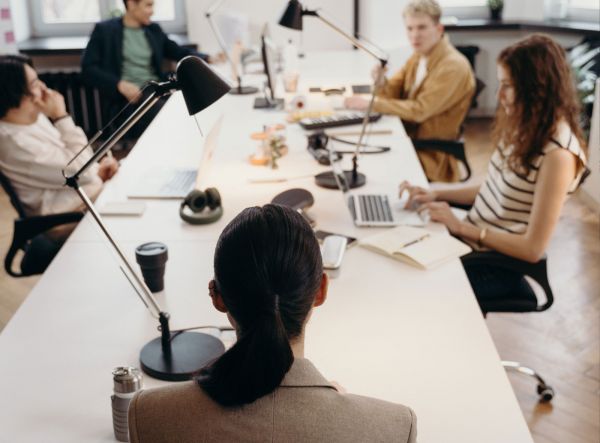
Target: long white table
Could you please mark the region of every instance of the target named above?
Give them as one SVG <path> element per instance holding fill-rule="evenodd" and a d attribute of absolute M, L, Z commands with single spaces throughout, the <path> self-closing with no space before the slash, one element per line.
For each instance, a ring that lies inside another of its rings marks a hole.
<path fill-rule="evenodd" d="M 453 261 L 431 271 L 422 271 L 355 246 L 347 251 L 339 277 L 332 279 L 327 303 L 315 311 L 307 329 L 306 354 L 327 377 L 340 383 L 350 392 L 406 404 L 417 411 L 419 442 L 533 442 L 459 260 Z M 111 369 L 120 365 L 137 365 L 140 348 L 157 334 L 157 323 L 141 304 L 119 270 L 116 258 L 90 217 L 86 216 L 0 336 L 0 441 L 49 442 L 113 441 L 110 401 L 112 386 Z M 176 93 L 153 122 L 96 203 L 124 199 L 130 186 L 155 166 L 198 164 L 202 145 L 197 122 L 205 134 L 221 114 L 225 116 L 215 160 L 203 186 L 217 186 L 223 198 L 225 215 L 217 224 L 191 227 L 179 219 L 177 201 L 149 201 L 142 217 L 104 217 L 107 225 L 132 260 L 135 246 L 151 239 L 167 243 L 169 251 L 164 292 L 156 296 L 164 309 L 172 314 L 172 329 L 200 325 L 227 325 L 227 318 L 212 308 L 207 292 L 216 240 L 223 227 L 244 207 L 268 203 L 278 192 L 294 187 L 306 188 L 316 196 L 312 212 L 320 229 L 363 237 L 378 230 L 353 226 L 340 192 L 316 188 L 312 178 L 269 184 L 250 184 L 248 177 L 294 177 L 325 170 L 306 153 L 306 136 L 297 125 L 288 125 L 286 133 L 291 152 L 281 160 L 279 171 L 252 166 L 246 161 L 257 145 L 248 136 L 266 124 L 284 121 L 283 112 L 251 110 L 254 97 L 227 96 L 193 119 L 187 116 L 181 96 Z M 372 136 L 369 142 L 393 146 L 390 153 L 361 157 L 360 168 L 368 177 L 366 189 L 394 194 L 401 179 L 427 185 L 411 143 L 397 118 L 385 117 L 374 127 L 393 130 L 393 135 Z M 358 52 L 308 55 L 303 71 L 303 86 L 367 80 L 371 62 Z M 145 377 L 147 388 L 164 383 Z"/>

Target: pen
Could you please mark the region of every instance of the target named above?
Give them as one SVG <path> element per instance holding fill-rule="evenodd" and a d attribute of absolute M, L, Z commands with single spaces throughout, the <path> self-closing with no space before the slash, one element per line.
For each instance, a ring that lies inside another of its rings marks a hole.
<path fill-rule="evenodd" d="M 399 248 L 402 249 L 409 246 L 417 243 L 425 239 L 431 236 L 430 235 L 429 233 L 424 235 L 423 236 L 416 239 L 407 243 L 406 243 Z"/>
<path fill-rule="evenodd" d="M 268 178 L 258 178 L 254 179 L 250 178 L 247 180 L 251 183 L 256 183 L 254 184 L 263 183 L 277 183 L 300 179 L 312 177 L 315 175 L 313 174 L 308 174 L 310 175 L 306 175 L 291 177 Z"/>

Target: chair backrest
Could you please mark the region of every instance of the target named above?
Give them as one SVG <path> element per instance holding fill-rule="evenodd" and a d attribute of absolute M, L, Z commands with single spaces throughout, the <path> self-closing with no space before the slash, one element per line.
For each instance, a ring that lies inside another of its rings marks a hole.
<path fill-rule="evenodd" d="M 10 181 L 4 174 L 1 170 L 0 173 L 0 183 L 2 187 L 9 197 L 12 205 L 18 214 L 19 218 L 25 218 L 26 214 L 23 206 Z"/>
<path fill-rule="evenodd" d="M 476 86 L 474 94 L 472 100 L 471 108 L 475 108 L 477 105 L 477 100 L 483 90 L 485 89 L 486 85 L 480 78 L 476 77 L 475 78 L 476 82 Z"/>
<path fill-rule="evenodd" d="M 49 87 L 58 91 L 64 96 L 68 113 L 72 116 L 76 125 L 82 128 L 88 137 L 92 137 L 98 131 L 103 128 L 105 121 L 105 102 L 97 89 L 84 84 L 80 72 L 47 72 L 39 74 L 40 79 Z"/>

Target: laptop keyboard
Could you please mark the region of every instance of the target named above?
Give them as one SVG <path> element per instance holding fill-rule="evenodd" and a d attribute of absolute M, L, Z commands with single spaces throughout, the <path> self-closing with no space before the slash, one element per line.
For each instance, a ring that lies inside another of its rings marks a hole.
<path fill-rule="evenodd" d="M 160 189 L 160 193 L 165 195 L 178 194 L 184 194 L 191 190 L 194 184 L 196 179 L 197 171 L 193 170 L 180 170 L 175 172 L 171 179 L 164 184 Z"/>
<path fill-rule="evenodd" d="M 391 209 L 387 195 L 375 195 L 361 194 L 356 196 L 362 217 L 363 221 L 368 222 L 393 222 L 393 218 Z"/>

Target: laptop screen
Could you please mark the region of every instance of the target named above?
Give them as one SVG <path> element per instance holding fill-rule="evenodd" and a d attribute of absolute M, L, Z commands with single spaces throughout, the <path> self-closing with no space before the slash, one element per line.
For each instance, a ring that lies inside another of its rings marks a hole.
<path fill-rule="evenodd" d="M 196 179 L 196 189 L 201 189 L 207 185 L 203 182 L 206 178 L 211 165 L 213 156 L 218 144 L 218 139 L 223 119 L 223 115 L 221 115 L 208 133 L 203 146 L 203 152 Z"/>

